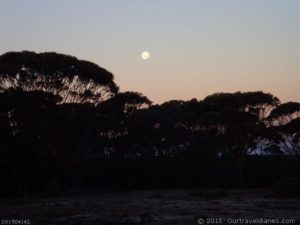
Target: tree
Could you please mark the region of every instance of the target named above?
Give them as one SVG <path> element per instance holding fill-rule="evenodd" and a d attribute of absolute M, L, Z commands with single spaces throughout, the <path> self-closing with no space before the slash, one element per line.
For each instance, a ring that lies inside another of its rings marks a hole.
<path fill-rule="evenodd" d="M 134 157 L 136 152 L 130 152 L 130 149 L 136 140 L 132 139 L 132 134 L 129 130 L 130 126 L 130 118 L 137 112 L 148 108 L 152 103 L 149 99 L 140 93 L 134 92 L 122 92 L 124 93 L 119 93 L 112 98 L 102 103 L 97 106 L 97 118 L 98 130 L 99 138 L 106 142 L 106 146 L 103 146 L 105 153 L 106 157 Z"/>
<path fill-rule="evenodd" d="M 18 187 L 18 194 L 24 196 L 33 188 L 37 188 L 37 186 L 45 186 L 49 182 L 55 180 L 59 185 L 67 187 L 68 183 L 67 175 L 80 160 L 85 158 L 99 147 L 99 142 L 97 132 L 100 128 L 97 126 L 96 107 L 92 104 L 58 104 L 62 98 L 46 92 L 38 91 L 26 91 L 10 89 L 0 94 L 0 113 L 1 117 L 0 124 L 1 131 L 0 136 L 1 140 L 0 151 L 0 162 Z"/>
<path fill-rule="evenodd" d="M 0 56 L 0 114 L 1 137 L 0 151 L 2 163 L 14 179 L 19 189 L 19 194 L 25 195 L 37 174 L 43 171 L 43 176 L 39 179 L 47 179 L 48 176 L 61 177 L 68 172 L 68 168 L 72 167 L 82 156 L 84 150 L 87 156 L 88 152 L 97 147 L 97 130 L 94 123 L 96 116 L 95 106 L 111 98 L 117 94 L 118 88 L 113 81 L 113 74 L 93 63 L 81 60 L 71 56 L 54 53 L 39 53 L 25 51 L 23 52 L 9 52 Z"/>
<path fill-rule="evenodd" d="M 243 187 L 245 182 L 244 172 L 246 156 L 257 148 L 262 134 L 265 128 L 264 121 L 266 117 L 273 107 L 279 104 L 279 99 L 270 94 L 266 94 L 262 92 L 250 92 L 242 93 L 238 92 L 232 94 L 224 93 L 226 94 L 219 93 L 207 97 L 201 102 L 202 108 L 204 112 L 202 120 L 204 125 L 206 126 L 208 130 L 215 130 L 215 135 L 219 137 L 218 145 L 221 152 L 221 154 L 229 155 L 234 161 L 237 167 L 240 181 L 240 186 Z"/>
<path fill-rule="evenodd" d="M 51 115 L 56 105 L 56 103 L 61 100 L 59 96 L 54 96 L 50 93 L 39 91 L 25 92 L 21 90 L 10 89 L 0 94 L 0 112 L 2 116 L 1 121 L 1 145 L 0 150 L 1 158 L 1 162 L 9 172 L 17 185 L 19 194 L 24 196 L 33 179 L 34 175 L 42 161 L 50 152 L 46 148 L 45 141 L 48 137 L 48 132 L 51 122 Z"/>
<path fill-rule="evenodd" d="M 62 99 L 60 103 L 88 103 L 98 104 L 103 101 L 108 99 L 116 94 L 118 90 L 117 86 L 113 81 L 113 75 L 109 72 L 95 64 L 87 61 L 81 60 L 71 56 L 51 52 L 43 53 L 38 53 L 26 51 L 21 52 L 9 52 L 0 56 L 0 93 L 10 88 L 13 89 L 19 89 L 25 91 L 41 91 L 51 93 L 54 95 L 59 95 Z"/>

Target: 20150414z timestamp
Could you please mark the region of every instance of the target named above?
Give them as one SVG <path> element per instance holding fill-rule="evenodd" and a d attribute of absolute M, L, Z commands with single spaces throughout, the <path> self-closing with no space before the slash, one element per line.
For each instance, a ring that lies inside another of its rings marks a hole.
<path fill-rule="evenodd" d="M 31 221 L 28 219 L 1 219 L 0 224 L 3 225 L 27 225 L 31 224 Z"/>

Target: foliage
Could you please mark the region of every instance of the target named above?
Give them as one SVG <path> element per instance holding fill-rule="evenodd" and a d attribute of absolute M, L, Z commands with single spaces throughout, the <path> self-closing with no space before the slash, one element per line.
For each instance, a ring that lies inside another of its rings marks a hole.
<path fill-rule="evenodd" d="M 42 91 L 58 95 L 62 98 L 62 103 L 82 103 L 89 102 L 97 104 L 113 96 L 119 89 L 113 81 L 113 75 L 109 72 L 95 64 L 87 61 L 81 60 L 71 56 L 51 52 L 43 53 L 39 53 L 24 51 L 22 52 L 9 52 L 0 56 L 0 92 L 3 92 L 8 89 L 19 89 L 25 91 Z"/>

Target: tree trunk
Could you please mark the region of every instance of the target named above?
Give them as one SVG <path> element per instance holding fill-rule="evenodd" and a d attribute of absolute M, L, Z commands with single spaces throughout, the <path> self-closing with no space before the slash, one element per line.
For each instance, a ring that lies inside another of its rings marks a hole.
<path fill-rule="evenodd" d="M 237 162 L 236 160 L 238 170 L 239 178 L 239 182 L 240 188 L 244 188 L 245 186 L 245 176 L 244 165 L 245 161 L 244 163 L 244 158 L 239 154 L 237 158 Z"/>
<path fill-rule="evenodd" d="M 239 178 L 240 188 L 242 188 L 242 190 L 245 186 L 245 178 L 244 171 L 244 167 L 243 166 L 238 168 L 239 172 Z"/>

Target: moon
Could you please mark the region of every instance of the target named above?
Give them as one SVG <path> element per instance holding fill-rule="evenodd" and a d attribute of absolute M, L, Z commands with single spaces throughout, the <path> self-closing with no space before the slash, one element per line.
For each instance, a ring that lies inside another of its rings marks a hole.
<path fill-rule="evenodd" d="M 144 60 L 148 60 L 150 57 L 150 53 L 147 51 L 143 51 L 140 56 L 142 56 L 140 57 Z"/>

